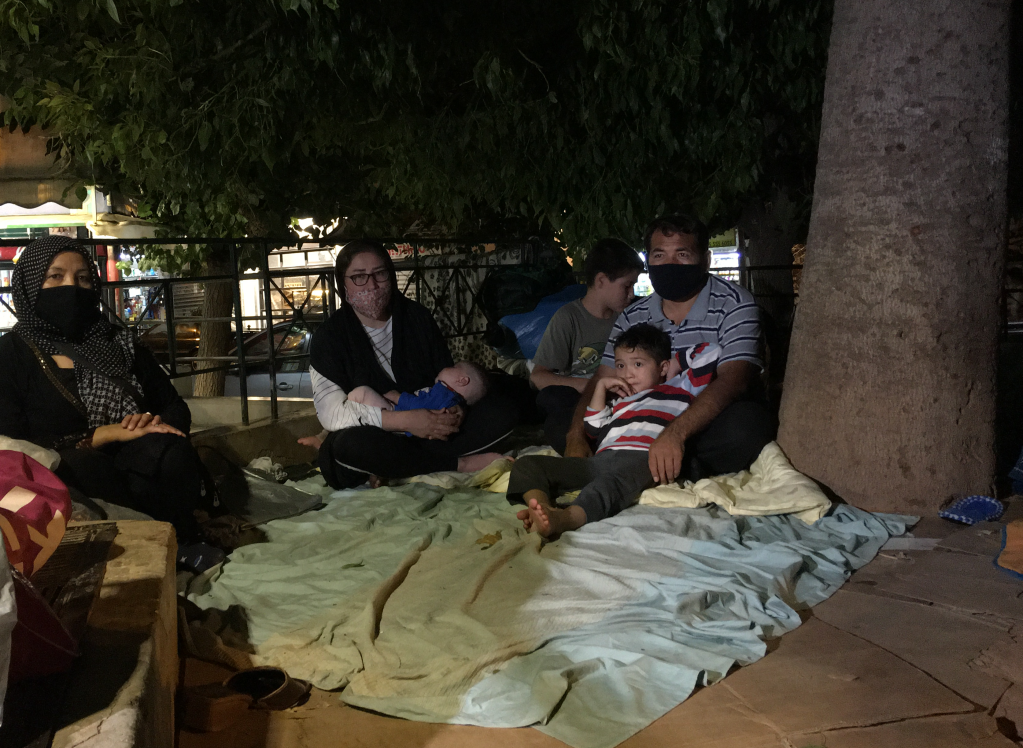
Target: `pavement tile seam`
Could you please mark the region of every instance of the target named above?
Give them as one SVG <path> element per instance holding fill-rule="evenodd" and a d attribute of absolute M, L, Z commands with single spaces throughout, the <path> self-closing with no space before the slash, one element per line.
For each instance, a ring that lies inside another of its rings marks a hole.
<path fill-rule="evenodd" d="M 938 686 L 952 693 L 956 696 L 974 707 L 974 712 L 988 710 L 982 705 L 977 703 L 911 662 L 897 653 L 881 645 L 875 643 L 853 631 L 846 631 L 830 623 L 817 619 L 822 624 L 835 630 L 840 631 L 861 641 L 867 645 L 885 652 L 918 672 L 923 674 Z M 887 721 L 869 725 L 862 725 L 859 727 L 868 727 L 905 721 L 912 719 L 917 719 L 921 717 L 910 717 L 897 720 Z M 943 712 L 925 716 L 942 716 L 948 714 Z M 837 729 L 851 729 L 849 728 L 833 728 Z"/>
<path fill-rule="evenodd" d="M 726 679 L 719 684 L 726 688 L 741 707 L 741 711 L 746 718 L 750 720 L 766 727 L 776 734 L 779 740 L 787 748 L 796 748 L 786 739 L 784 731 L 764 714 L 751 705 L 734 689 L 729 685 Z"/>
<path fill-rule="evenodd" d="M 913 597 L 876 588 L 873 584 L 868 584 L 862 581 L 858 582 L 853 578 L 843 589 L 848 592 L 938 608 L 967 617 L 974 621 L 986 624 L 1004 631 L 1008 631 L 1019 624 L 1019 619 L 994 613 L 977 611 L 940 602 L 931 601 L 924 598 Z M 1015 597 L 1023 597 L 1022 592 Z"/>
<path fill-rule="evenodd" d="M 876 726 L 841 728 L 820 732 L 813 735 L 821 746 L 830 745 L 829 738 L 837 738 L 841 734 L 852 734 L 902 724 L 912 725 L 916 731 L 924 731 L 936 725 L 944 727 L 946 733 L 951 728 L 958 727 L 962 732 L 961 738 L 967 736 L 973 741 L 978 741 L 998 735 L 1005 736 L 994 718 L 977 712 L 973 713 L 919 717 L 884 723 Z M 1023 744 L 1006 738 L 1005 745 L 1023 745 Z"/>
<path fill-rule="evenodd" d="M 914 716 L 861 724 L 831 727 L 826 729 L 818 728 L 788 732 L 787 736 L 795 738 L 813 735 L 825 735 L 833 733 L 855 731 L 884 726 L 928 720 L 933 720 L 954 717 L 967 717 L 979 714 L 988 714 L 988 710 L 982 707 L 968 712 L 938 712 L 931 714 Z"/>
<path fill-rule="evenodd" d="M 981 624 L 1006 633 L 1012 632 L 1014 628 L 1020 628 L 1019 620 L 992 613 L 983 613 L 922 599 L 909 597 L 892 593 L 887 593 L 883 590 L 875 591 L 871 588 L 862 589 L 851 587 L 847 584 L 841 588 L 842 593 L 860 595 L 866 597 L 878 597 L 887 598 L 906 603 L 948 612 L 971 622 Z"/>

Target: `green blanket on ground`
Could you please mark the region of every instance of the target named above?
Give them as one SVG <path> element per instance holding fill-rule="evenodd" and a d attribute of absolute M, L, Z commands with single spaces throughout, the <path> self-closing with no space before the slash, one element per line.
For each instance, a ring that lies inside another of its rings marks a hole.
<path fill-rule="evenodd" d="M 719 507 L 684 509 L 639 506 L 541 547 L 539 537 L 526 534 L 503 495 L 472 488 L 440 488 L 416 482 L 399 488 L 338 492 L 322 511 L 265 525 L 269 542 L 240 548 L 206 587 L 189 597 L 202 607 L 240 610 L 247 630 L 238 634 L 254 647 L 256 662 L 276 664 L 322 688 L 341 689 L 347 703 L 413 719 L 495 726 L 533 725 L 577 747 L 598 748 L 615 745 L 684 700 L 696 686 L 720 680 L 735 663 L 751 663 L 765 654 L 764 641 L 799 626 L 798 611 L 827 598 L 890 537 L 903 531 L 902 518 L 876 516 L 843 505 L 811 526 L 793 516 L 733 517 Z"/>

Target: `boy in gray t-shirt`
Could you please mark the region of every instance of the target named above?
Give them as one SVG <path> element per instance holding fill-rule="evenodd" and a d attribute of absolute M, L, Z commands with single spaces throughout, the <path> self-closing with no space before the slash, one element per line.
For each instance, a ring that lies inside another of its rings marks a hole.
<path fill-rule="evenodd" d="M 644 265 L 637 252 L 620 239 L 601 239 L 588 253 L 585 262 L 587 292 L 583 299 L 571 302 L 557 311 L 551 320 L 535 355 L 530 380 L 539 391 L 537 403 L 546 412 L 545 433 L 548 442 L 560 453 L 564 452 L 566 434 L 580 395 L 599 365 L 602 352 L 615 321 L 632 300 L 632 289 Z"/>

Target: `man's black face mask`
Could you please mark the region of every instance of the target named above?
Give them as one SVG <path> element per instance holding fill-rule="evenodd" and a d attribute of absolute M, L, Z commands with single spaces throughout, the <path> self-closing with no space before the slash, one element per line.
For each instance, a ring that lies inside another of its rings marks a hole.
<path fill-rule="evenodd" d="M 708 272 L 703 265 L 675 264 L 649 265 L 649 277 L 654 290 L 660 298 L 672 301 L 679 301 L 688 299 L 702 288 L 708 277 Z"/>
<path fill-rule="evenodd" d="M 52 325 L 68 340 L 79 340 L 92 325 L 100 319 L 99 296 L 95 289 L 79 287 L 75 284 L 40 289 L 35 306 L 35 312 L 39 318 Z"/>

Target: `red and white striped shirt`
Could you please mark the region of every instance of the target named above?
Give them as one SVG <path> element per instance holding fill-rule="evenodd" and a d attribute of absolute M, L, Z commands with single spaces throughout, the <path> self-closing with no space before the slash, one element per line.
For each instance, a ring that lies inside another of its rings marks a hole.
<path fill-rule="evenodd" d="M 584 419 L 585 432 L 598 444 L 596 452 L 613 449 L 647 450 L 668 424 L 682 413 L 713 379 L 721 352 L 720 346 L 705 342 L 693 346 L 678 355 L 679 361 L 684 368 L 681 373 L 664 383 L 619 400 L 599 411 L 587 407 Z"/>

